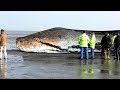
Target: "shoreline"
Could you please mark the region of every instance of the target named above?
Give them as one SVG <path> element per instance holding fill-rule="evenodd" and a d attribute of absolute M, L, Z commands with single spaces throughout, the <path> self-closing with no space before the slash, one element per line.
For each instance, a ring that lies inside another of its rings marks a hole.
<path fill-rule="evenodd" d="M 46 59 L 51 59 L 49 60 L 56 59 L 64 59 L 62 58 L 67 59 L 72 59 L 81 60 L 79 59 L 80 55 L 79 52 L 75 53 L 43 53 L 29 52 L 25 52 L 17 50 L 7 50 L 8 55 L 11 55 L 23 57 L 24 60 L 32 60 L 37 59 L 35 60 Z M 100 52 L 95 52 L 95 59 L 102 59 L 102 57 Z M 112 53 L 110 56 L 112 60 L 113 58 Z M 89 58 L 91 55 L 91 53 L 89 53 Z M 89 59 L 90 61 L 90 58 Z"/>

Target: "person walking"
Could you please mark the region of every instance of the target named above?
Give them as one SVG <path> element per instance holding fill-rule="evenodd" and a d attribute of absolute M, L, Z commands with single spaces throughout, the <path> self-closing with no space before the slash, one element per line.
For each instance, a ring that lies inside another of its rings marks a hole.
<path fill-rule="evenodd" d="M 82 61 L 83 57 L 83 52 L 85 52 L 85 57 L 87 61 L 88 59 L 88 49 L 89 37 L 84 30 L 80 36 L 79 35 L 78 41 L 80 48 L 80 58 Z"/>
<path fill-rule="evenodd" d="M 112 44 L 111 39 L 109 33 L 106 33 L 103 37 L 101 41 L 101 46 L 103 47 L 104 55 L 104 59 L 110 59 L 110 48 Z"/>
<path fill-rule="evenodd" d="M 92 32 L 90 38 L 89 45 L 91 46 L 89 46 L 91 50 L 91 57 L 89 58 L 94 59 L 94 52 L 96 41 L 96 37 L 94 32 Z"/>
<path fill-rule="evenodd" d="M 7 58 L 6 46 L 7 42 L 7 34 L 3 31 L 5 30 L 1 29 L 0 40 L 0 50 L 1 48 L 0 53 L 0 59 L 2 59 L 2 53 L 4 50 L 4 59 L 8 59 Z"/>

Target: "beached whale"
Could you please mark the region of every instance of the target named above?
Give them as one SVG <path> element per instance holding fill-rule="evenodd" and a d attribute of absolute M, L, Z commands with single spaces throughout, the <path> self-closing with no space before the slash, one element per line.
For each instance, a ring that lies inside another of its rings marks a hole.
<path fill-rule="evenodd" d="M 79 36 L 82 32 L 82 30 L 77 30 L 69 29 L 58 27 L 54 28 L 53 28 L 46 30 L 34 33 L 30 35 L 23 37 L 18 37 L 16 40 L 16 46 L 19 50 L 29 52 L 42 52 L 53 53 L 68 52 L 66 53 L 71 52 L 77 52 L 81 51 L 79 49 L 78 38 Z M 104 34 L 105 33 L 101 33 L 101 31 L 95 31 L 97 39 L 97 43 L 100 43 L 101 39 Z M 89 36 L 90 34 L 90 32 L 92 31 L 86 31 Z M 98 45 L 95 46 L 100 49 L 99 46 L 101 45 L 98 44 Z"/>

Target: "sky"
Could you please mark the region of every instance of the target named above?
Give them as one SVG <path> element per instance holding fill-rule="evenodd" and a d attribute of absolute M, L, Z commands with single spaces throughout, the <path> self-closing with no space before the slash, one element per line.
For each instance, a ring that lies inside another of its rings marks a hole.
<path fill-rule="evenodd" d="M 14 30 L 31 31 L 41 31 L 52 28 L 57 27 L 61 27 L 70 29 L 85 30 L 98 30 L 102 31 L 107 30 L 120 30 L 120 11 L 0 11 L 0 28 L 2 28 L 6 30 Z"/>

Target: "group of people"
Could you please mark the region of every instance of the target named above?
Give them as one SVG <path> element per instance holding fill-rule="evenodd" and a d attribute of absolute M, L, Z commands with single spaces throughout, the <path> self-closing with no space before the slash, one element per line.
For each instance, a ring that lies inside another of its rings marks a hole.
<path fill-rule="evenodd" d="M 88 53 L 88 46 L 89 46 L 91 50 L 91 54 L 92 54 L 90 58 L 94 59 L 94 52 L 96 41 L 96 37 L 94 32 L 91 33 L 91 37 L 89 39 L 89 37 L 86 33 L 84 30 L 80 36 L 79 35 L 78 42 L 80 46 L 80 59 L 83 59 L 83 54 L 85 51 L 85 57 L 88 61 L 89 56 Z"/>
<path fill-rule="evenodd" d="M 110 55 L 111 49 L 114 57 L 114 59 L 120 60 L 118 59 L 120 59 L 119 55 L 120 57 L 120 35 L 118 31 L 117 33 L 113 33 L 112 37 L 110 37 L 109 33 L 106 33 L 103 38 L 102 37 L 101 44 L 102 48 L 101 55 L 104 56 L 105 59 L 110 59 Z"/>
<path fill-rule="evenodd" d="M 109 34 L 110 33 L 104 33 L 106 34 L 102 37 L 101 42 L 101 55 L 102 55 L 104 59 L 110 59 L 110 54 L 111 50 L 113 50 L 113 54 L 115 59 L 119 60 L 120 59 L 119 54 L 120 56 L 120 36 L 119 32 L 117 33 L 113 33 L 113 34 L 112 38 Z M 80 48 L 80 57 L 81 61 L 83 58 L 83 53 L 85 53 L 85 57 L 87 61 L 89 58 L 94 59 L 94 51 L 96 44 L 96 37 L 94 32 L 91 33 L 90 38 L 89 37 L 84 30 L 81 35 L 78 37 L 78 41 Z M 89 47 L 91 51 L 91 55 L 90 56 L 92 57 L 89 57 L 88 50 Z"/>

